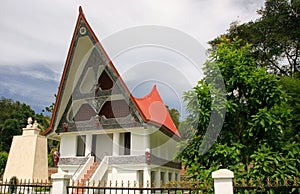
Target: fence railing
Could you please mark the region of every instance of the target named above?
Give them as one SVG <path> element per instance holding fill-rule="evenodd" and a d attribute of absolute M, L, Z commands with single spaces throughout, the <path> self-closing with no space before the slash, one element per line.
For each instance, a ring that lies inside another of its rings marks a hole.
<path fill-rule="evenodd" d="M 67 186 L 67 193 L 71 194 L 88 193 L 120 193 L 124 194 L 131 193 L 169 193 L 174 193 L 172 194 L 181 193 L 210 193 L 213 191 L 212 184 L 207 184 L 206 182 L 194 181 L 179 181 L 181 182 L 171 181 L 164 184 L 160 183 L 156 184 L 154 183 L 150 185 L 148 182 L 146 187 L 144 187 L 135 182 L 131 183 L 132 182 L 109 182 L 93 182 L 85 184 L 76 183 L 72 182 Z"/>
<path fill-rule="evenodd" d="M 300 183 L 298 182 L 296 177 L 289 178 L 291 179 L 286 178 L 282 179 L 276 178 L 273 179 L 269 178 L 262 180 L 259 178 L 255 180 L 251 179 L 247 180 L 243 179 L 240 181 L 236 181 L 238 180 L 234 179 L 234 192 L 237 193 L 274 193 L 278 194 L 283 193 L 300 193 Z"/>
<path fill-rule="evenodd" d="M 49 194 L 52 187 L 52 183 L 51 182 L 43 181 L 17 180 L 15 178 L 15 181 L 0 181 L 0 194 L 9 193 L 9 194 L 16 193 L 21 193 L 26 194 L 30 193 Z"/>
<path fill-rule="evenodd" d="M 53 182 L 33 181 L 27 181 L 17 180 L 16 178 L 9 181 L 0 181 L 0 193 L 18 193 L 27 194 L 31 193 L 50 194 L 67 194 L 65 193 L 74 194 L 92 193 L 94 194 L 98 193 L 121 194 L 158 194 L 163 193 L 167 194 L 202 193 L 228 194 L 249 193 L 268 193 L 272 194 L 291 193 L 300 193 L 300 180 L 295 177 L 291 177 L 283 179 L 275 178 L 258 179 L 254 180 L 250 179 L 248 180 L 234 179 L 233 172 L 226 169 L 221 169 L 212 173 L 212 177 L 215 183 L 203 181 L 181 181 L 157 182 L 150 183 L 150 181 L 140 183 L 136 181 L 100 182 L 89 182 L 83 183 L 70 181 L 72 176 L 69 174 L 64 172 L 53 174 L 51 177 Z"/>

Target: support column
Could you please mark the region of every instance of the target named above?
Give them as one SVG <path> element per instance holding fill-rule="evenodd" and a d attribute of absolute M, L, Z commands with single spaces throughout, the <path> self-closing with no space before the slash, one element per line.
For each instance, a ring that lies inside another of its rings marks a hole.
<path fill-rule="evenodd" d="M 112 170 L 112 175 L 111 180 L 114 187 L 116 182 L 116 181 L 120 181 L 118 179 L 118 171 L 116 167 L 113 167 Z"/>
<path fill-rule="evenodd" d="M 114 156 L 118 156 L 119 154 L 119 149 L 120 145 L 119 147 L 120 139 L 120 133 L 113 133 L 113 146 L 112 153 L 113 151 L 112 155 Z"/>
<path fill-rule="evenodd" d="M 85 150 L 85 156 L 86 156 L 92 152 L 92 134 L 88 134 L 86 135 Z"/>
<path fill-rule="evenodd" d="M 145 167 L 143 171 L 143 186 L 144 188 L 148 188 L 151 187 L 151 172 L 150 168 L 146 167 Z"/>
<path fill-rule="evenodd" d="M 156 179 L 156 187 L 161 187 L 161 172 L 160 167 L 156 172 L 156 176 L 157 174 Z"/>
<path fill-rule="evenodd" d="M 233 194 L 233 183 L 232 179 L 234 178 L 234 173 L 231 171 L 227 169 L 220 169 L 220 170 L 212 172 L 212 177 L 214 180 L 214 193 L 217 194 Z"/>
<path fill-rule="evenodd" d="M 174 172 L 172 172 L 172 177 L 171 181 L 177 181 L 176 178 L 176 173 Z"/>
<path fill-rule="evenodd" d="M 60 173 L 53 174 L 51 175 L 52 181 L 52 191 L 51 193 L 63 194 L 67 194 L 67 188 L 70 178 L 71 180 L 72 175 L 64 172 L 62 172 Z"/>

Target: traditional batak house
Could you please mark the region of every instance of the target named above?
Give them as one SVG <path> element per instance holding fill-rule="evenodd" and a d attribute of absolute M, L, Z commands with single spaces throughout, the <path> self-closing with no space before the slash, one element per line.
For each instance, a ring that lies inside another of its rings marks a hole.
<path fill-rule="evenodd" d="M 60 158 L 58 167 L 60 172 L 64 171 L 73 174 L 72 180 L 84 182 L 90 181 L 112 182 L 115 187 L 116 180 L 120 187 L 121 182 L 143 186 L 156 185 L 170 181 L 179 180 L 181 167 L 179 162 L 174 160 L 177 143 L 180 139 L 180 135 L 169 114 L 161 98 L 155 85 L 149 89 L 150 93 L 142 98 L 135 98 L 130 92 L 87 21 L 80 7 L 76 25 L 60 84 L 49 129 L 44 132 L 47 138 L 60 140 Z"/>

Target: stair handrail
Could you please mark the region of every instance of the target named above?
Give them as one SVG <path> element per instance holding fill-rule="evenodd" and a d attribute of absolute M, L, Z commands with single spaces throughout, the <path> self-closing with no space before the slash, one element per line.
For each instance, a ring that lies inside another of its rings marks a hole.
<path fill-rule="evenodd" d="M 101 158 L 103 158 L 109 154 L 107 152 L 103 152 L 100 157 Z"/>
<path fill-rule="evenodd" d="M 101 165 L 107 165 L 108 159 L 109 156 L 107 156 L 105 155 L 103 159 L 98 166 L 94 173 L 88 177 L 87 182 L 89 184 L 91 180 L 91 178 L 94 178 L 95 174 L 96 173 L 98 173 L 96 172 L 100 169 L 98 168 L 101 168 Z M 106 163 L 106 164 L 103 163 L 107 162 Z"/>
<path fill-rule="evenodd" d="M 82 166 L 82 165 L 86 163 L 86 162 L 90 155 L 91 157 L 92 153 L 89 153 L 80 164 L 72 176 L 71 180 L 72 179 L 73 179 L 75 175 L 79 170 Z"/>
<path fill-rule="evenodd" d="M 100 157 L 100 158 L 104 157 L 102 158 L 105 159 L 103 158 L 109 154 L 107 152 L 103 152 Z M 90 178 L 94 175 L 92 174 L 88 177 L 87 181 L 89 182 Z M 100 165 L 103 160 L 100 160 L 100 164 L 98 165 Z"/>

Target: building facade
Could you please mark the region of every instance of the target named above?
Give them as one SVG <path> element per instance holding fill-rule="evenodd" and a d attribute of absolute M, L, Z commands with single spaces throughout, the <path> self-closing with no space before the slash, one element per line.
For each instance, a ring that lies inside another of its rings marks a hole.
<path fill-rule="evenodd" d="M 91 181 L 99 181 L 108 183 L 123 182 L 145 186 L 156 185 L 170 181 L 179 180 L 181 166 L 179 162 L 174 160 L 177 143 L 180 139 L 180 135 L 169 114 L 163 102 L 155 85 L 149 89 L 149 94 L 141 98 L 134 97 L 130 92 L 87 21 L 81 7 L 62 76 L 49 129 L 44 132 L 47 138 L 60 140 L 60 150 L 59 171 L 64 171 L 73 174 L 73 180 L 82 182 Z"/>

